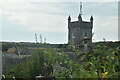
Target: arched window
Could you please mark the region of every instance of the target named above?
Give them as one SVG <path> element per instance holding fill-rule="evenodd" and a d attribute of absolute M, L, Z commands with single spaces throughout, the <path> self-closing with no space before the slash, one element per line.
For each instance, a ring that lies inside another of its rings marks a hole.
<path fill-rule="evenodd" d="M 74 33 L 72 33 L 72 38 L 75 38 Z"/>

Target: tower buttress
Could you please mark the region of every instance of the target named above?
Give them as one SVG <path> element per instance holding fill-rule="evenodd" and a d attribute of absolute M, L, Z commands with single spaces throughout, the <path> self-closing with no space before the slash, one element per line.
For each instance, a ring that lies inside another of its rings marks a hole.
<path fill-rule="evenodd" d="M 93 16 L 91 14 L 90 23 L 91 21 L 91 25 L 93 28 Z"/>
<path fill-rule="evenodd" d="M 68 21 L 68 44 L 70 44 L 70 32 L 71 34 L 70 29 L 70 25 L 69 25 L 71 21 L 71 18 L 69 14 Z"/>

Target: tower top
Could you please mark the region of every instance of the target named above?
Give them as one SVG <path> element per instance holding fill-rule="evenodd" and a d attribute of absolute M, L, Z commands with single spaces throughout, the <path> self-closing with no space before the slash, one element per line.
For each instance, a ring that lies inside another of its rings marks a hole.
<path fill-rule="evenodd" d="M 90 20 L 93 20 L 93 17 L 92 14 Z"/>
<path fill-rule="evenodd" d="M 82 2 L 80 2 L 80 15 L 82 15 Z"/>
<path fill-rule="evenodd" d="M 68 19 L 70 22 L 71 18 L 70 15 L 69 15 Z"/>

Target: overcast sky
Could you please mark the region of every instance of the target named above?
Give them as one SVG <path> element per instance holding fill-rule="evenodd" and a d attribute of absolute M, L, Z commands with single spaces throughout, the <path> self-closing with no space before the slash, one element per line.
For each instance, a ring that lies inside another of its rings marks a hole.
<path fill-rule="evenodd" d="M 0 8 L 0 21 L 2 33 L 2 40 L 0 41 L 12 41 L 27 42 L 25 41 L 31 42 L 35 42 L 35 34 L 39 35 L 38 36 L 38 41 L 40 41 L 39 36 L 41 34 L 43 38 L 43 40 L 46 36 L 47 43 L 67 43 L 68 41 L 68 28 L 67 19 L 70 14 L 71 17 L 73 22 L 78 20 L 79 8 L 79 2 L 74 2 L 70 1 L 72 2 L 18 2 L 20 3 L 16 2 L 2 3 L 2 4 Z M 83 6 L 82 9 L 83 13 L 82 17 L 84 21 L 90 21 L 90 16 L 93 15 L 94 20 L 93 33 L 94 31 L 93 41 L 103 41 L 103 37 L 104 38 L 108 41 L 117 41 L 118 39 L 118 3 L 116 2 L 82 2 Z"/>

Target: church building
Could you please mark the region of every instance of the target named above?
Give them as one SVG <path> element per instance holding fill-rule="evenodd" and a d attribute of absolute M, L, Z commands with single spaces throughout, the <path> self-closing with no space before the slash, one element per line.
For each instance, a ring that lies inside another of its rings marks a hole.
<path fill-rule="evenodd" d="M 72 45 L 79 46 L 83 47 L 86 46 L 90 47 L 92 44 L 92 35 L 93 21 L 93 16 L 90 17 L 89 21 L 83 21 L 82 17 L 82 13 L 80 11 L 80 14 L 78 16 L 78 21 L 71 21 L 71 17 L 69 15 L 68 20 L 68 44 Z"/>

